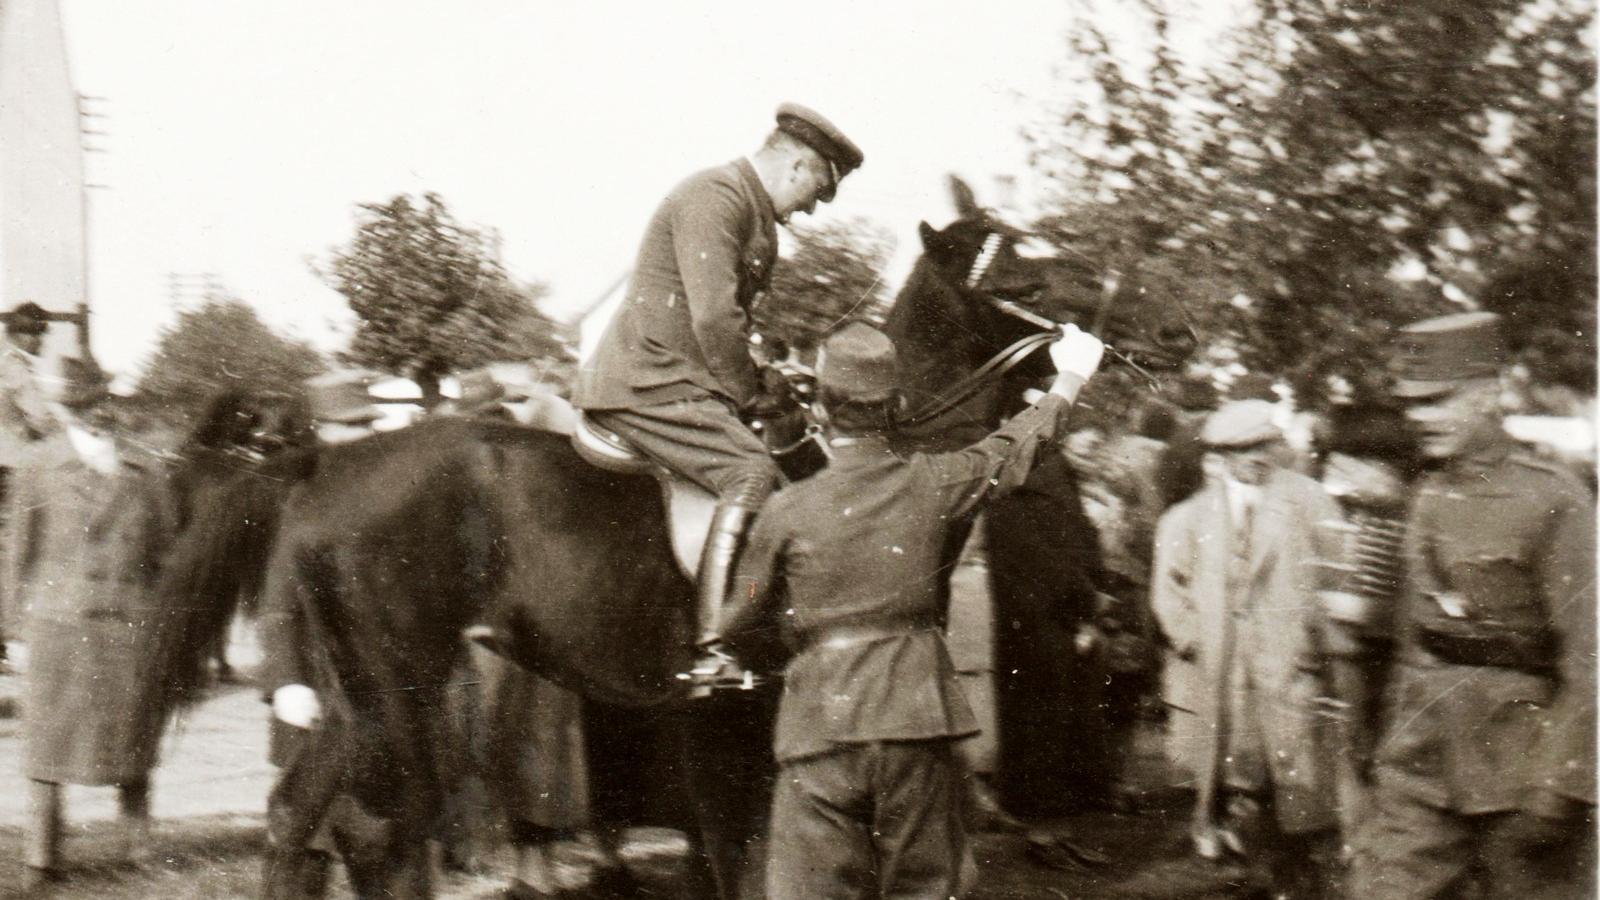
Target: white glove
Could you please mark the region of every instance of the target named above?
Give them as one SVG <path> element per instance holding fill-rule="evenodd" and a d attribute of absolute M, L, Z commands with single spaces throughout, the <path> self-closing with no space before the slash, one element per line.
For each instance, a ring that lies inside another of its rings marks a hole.
<path fill-rule="evenodd" d="M 272 696 L 272 708 L 274 716 L 279 720 L 293 727 L 310 730 L 320 721 L 322 713 L 320 703 L 314 690 L 304 684 L 289 684 L 276 689 Z"/>
<path fill-rule="evenodd" d="M 1058 373 L 1072 374 L 1087 381 L 1099 367 L 1104 351 L 1104 344 L 1096 337 L 1072 325 L 1065 325 L 1061 335 L 1050 347 L 1049 352 Z"/>

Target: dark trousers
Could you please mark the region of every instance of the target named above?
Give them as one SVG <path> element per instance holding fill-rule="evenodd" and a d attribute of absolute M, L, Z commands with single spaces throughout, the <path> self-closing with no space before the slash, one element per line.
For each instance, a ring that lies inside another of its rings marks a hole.
<path fill-rule="evenodd" d="M 1371 900 L 1427 900 L 1462 897 L 1477 900 L 1560 900 L 1595 897 L 1595 825 L 1591 816 L 1573 823 L 1568 839 L 1537 849 L 1529 848 L 1517 838 L 1519 812 L 1464 815 L 1430 805 L 1383 784 L 1380 777 L 1367 827 L 1359 835 L 1353 868 L 1351 896 Z"/>
<path fill-rule="evenodd" d="M 967 860 L 964 772 L 950 740 L 850 744 L 834 752 L 781 765 L 773 803 L 767 871 L 768 900 L 832 900 L 836 898 L 925 898 L 943 900 L 958 895 L 963 863 Z"/>
<path fill-rule="evenodd" d="M 401 827 L 396 809 L 385 809 L 348 791 L 353 746 L 348 736 L 295 729 L 273 720 L 275 753 L 285 763 L 268 798 L 268 847 L 264 865 L 262 897 L 267 900 L 322 897 L 326 891 L 329 867 L 335 854 L 343 861 L 354 893 L 359 898 L 431 898 L 431 871 L 425 834 L 409 833 Z"/>
<path fill-rule="evenodd" d="M 719 497 L 760 484 L 756 505 L 782 479 L 763 442 L 724 404 L 708 396 L 633 409 L 589 410 L 584 414 L 592 421 L 619 434 L 644 456 Z"/>

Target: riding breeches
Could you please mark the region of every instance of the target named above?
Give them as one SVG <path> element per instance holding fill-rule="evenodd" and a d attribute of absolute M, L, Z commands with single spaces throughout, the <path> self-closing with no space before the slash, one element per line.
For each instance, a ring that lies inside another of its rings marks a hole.
<path fill-rule="evenodd" d="M 588 410 L 584 414 L 596 423 L 619 434 L 643 456 L 725 500 L 735 497 L 752 508 L 758 507 L 782 479 L 780 473 L 761 440 L 726 405 L 708 396 L 631 409 Z"/>

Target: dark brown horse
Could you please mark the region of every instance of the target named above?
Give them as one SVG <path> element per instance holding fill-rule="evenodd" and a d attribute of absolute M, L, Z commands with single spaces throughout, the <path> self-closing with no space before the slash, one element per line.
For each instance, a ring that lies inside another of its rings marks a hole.
<path fill-rule="evenodd" d="M 439 419 L 339 447 L 283 455 L 196 515 L 170 564 L 164 594 L 173 616 L 148 677 L 170 702 L 186 698 L 184 678 L 217 615 L 193 600 L 237 588 L 239 554 L 270 545 L 262 603 L 267 610 L 294 608 L 309 622 L 311 655 L 325 699 L 327 748 L 320 775 L 299 785 L 301 818 L 283 824 L 286 835 L 308 834 L 335 793 L 348 792 L 403 824 L 402 842 L 423 842 L 440 810 L 445 781 L 434 729 L 447 699 L 464 629 L 492 614 L 510 630 L 509 650 L 519 663 L 598 702 L 634 707 L 680 750 L 673 773 L 688 787 L 677 826 L 697 826 L 720 895 L 730 897 L 759 885 L 759 844 L 773 772 L 769 746 L 773 693 L 737 694 L 684 706 L 674 676 L 687 661 L 691 588 L 668 547 L 665 509 L 655 479 L 604 472 L 581 461 L 563 436 L 487 421 Z M 1012 245 L 1015 235 L 971 208 L 962 220 L 940 232 L 923 226 L 926 253 L 902 291 L 888 325 L 904 350 L 914 406 L 947 394 L 959 379 L 1032 326 L 995 309 L 997 297 L 1027 302 L 1038 315 L 1062 321 L 1087 312 L 1064 298 L 1037 295 L 1048 263 L 1019 258 Z M 949 445 L 989 430 L 1005 410 L 1004 394 L 1048 370 L 1042 352 L 1009 373 L 1010 385 L 980 384 L 943 426 Z M 612 747 L 600 747 L 595 765 L 603 770 Z"/>

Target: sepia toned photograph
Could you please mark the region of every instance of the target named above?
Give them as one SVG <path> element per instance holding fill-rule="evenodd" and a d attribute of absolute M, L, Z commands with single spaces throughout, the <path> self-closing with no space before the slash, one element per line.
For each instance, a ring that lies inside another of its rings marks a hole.
<path fill-rule="evenodd" d="M 549 900 L 1582 900 L 1596 896 L 1596 10 L 1592 0 L 812 0 L 808 2 L 467 0 L 0 0 L 0 898 Z"/>

